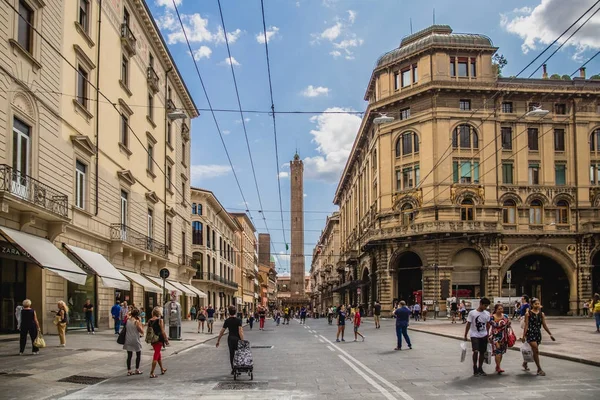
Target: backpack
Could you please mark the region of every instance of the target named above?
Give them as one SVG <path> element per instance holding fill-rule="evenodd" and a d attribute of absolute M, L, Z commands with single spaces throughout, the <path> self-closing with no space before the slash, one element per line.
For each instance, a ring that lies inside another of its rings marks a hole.
<path fill-rule="evenodd" d="M 158 342 L 160 338 L 159 337 L 156 333 L 154 329 L 154 326 L 156 322 L 156 320 L 151 323 L 149 322 L 146 332 L 145 342 L 149 344 L 152 344 Z"/>

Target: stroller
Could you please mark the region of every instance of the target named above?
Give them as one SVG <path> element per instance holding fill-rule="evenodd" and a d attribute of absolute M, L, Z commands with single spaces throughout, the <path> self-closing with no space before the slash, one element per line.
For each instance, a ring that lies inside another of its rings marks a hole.
<path fill-rule="evenodd" d="M 245 340 L 239 340 L 238 343 L 238 347 L 234 354 L 233 367 L 234 374 L 233 375 L 235 381 L 242 373 L 246 373 L 250 376 L 250 380 L 253 380 L 253 360 L 249 342 Z"/>

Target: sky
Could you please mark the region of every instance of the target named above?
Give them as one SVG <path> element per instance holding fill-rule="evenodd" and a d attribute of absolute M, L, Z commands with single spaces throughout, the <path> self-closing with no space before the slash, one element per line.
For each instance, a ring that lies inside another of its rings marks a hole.
<path fill-rule="evenodd" d="M 146 0 L 198 108 L 207 108 L 208 104 L 195 69 L 196 62 L 213 108 L 238 110 L 238 105 L 230 64 L 235 72 L 242 109 L 249 112 L 240 113 L 217 112 L 216 117 L 243 193 L 239 189 L 211 113 L 204 110 L 192 123 L 192 185 L 211 190 L 228 210 L 238 212 L 249 209 L 258 232 L 269 232 L 279 274 L 289 270 L 289 254 L 284 243 L 290 243 L 290 196 L 289 163 L 297 150 L 305 165 L 304 197 L 305 203 L 305 270 L 310 269 L 312 251 L 325 224 L 326 216 L 338 208 L 331 202 L 361 121 L 361 115 L 346 112 L 365 111 L 367 104 L 363 99 L 374 64 L 382 54 L 398 47 L 403 36 L 418 31 L 435 23 L 450 25 L 455 32 L 488 35 L 508 61 L 503 76 L 515 75 L 593 4 L 597 0 L 513 0 L 497 1 L 465 0 L 458 3 L 444 0 L 425 0 L 417 2 L 396 0 L 264 0 L 265 14 L 275 110 L 280 111 L 339 111 L 335 114 L 276 114 L 280 179 L 285 231 L 281 223 L 273 122 L 271 116 L 250 111 L 268 111 L 271 107 L 260 0 L 220 0 L 232 59 L 228 55 L 217 0 L 174 0 L 182 17 L 193 52 L 189 52 L 171 0 Z M 570 74 L 600 50 L 600 11 L 547 63 L 549 74 Z M 600 73 L 600 56 L 587 65 L 588 76 Z M 527 76 L 539 65 L 540 61 L 521 76 Z M 251 155 L 257 180 L 255 185 Z"/>

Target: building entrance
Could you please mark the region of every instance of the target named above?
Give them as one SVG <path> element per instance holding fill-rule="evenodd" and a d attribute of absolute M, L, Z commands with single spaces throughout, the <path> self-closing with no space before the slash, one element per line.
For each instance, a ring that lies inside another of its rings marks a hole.
<path fill-rule="evenodd" d="M 26 269 L 27 267 L 25 262 L 11 259 L 0 258 L 0 333 L 8 333 L 17 331 L 17 321 L 15 315 L 16 306 L 21 305 L 26 298 Z M 40 307 L 40 303 L 33 307 Z"/>
<path fill-rule="evenodd" d="M 395 267 L 397 271 L 397 298 L 399 301 L 403 300 L 407 302 L 407 304 L 414 304 L 415 300 L 415 293 L 422 289 L 422 262 L 420 258 L 416 253 L 411 252 L 407 252 L 400 255 L 395 264 Z"/>

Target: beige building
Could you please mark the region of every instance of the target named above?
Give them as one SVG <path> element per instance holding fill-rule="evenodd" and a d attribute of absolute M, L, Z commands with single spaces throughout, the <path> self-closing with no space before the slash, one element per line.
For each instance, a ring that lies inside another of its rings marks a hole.
<path fill-rule="evenodd" d="M 96 324 L 102 328 L 109 327 L 111 307 L 117 299 L 150 309 L 163 302 L 159 270 L 166 267 L 170 272 L 166 290 L 176 293 L 185 310 L 200 293 L 185 285 L 196 271 L 191 264 L 191 232 L 189 200 L 190 119 L 196 117 L 195 106 L 145 2 L 137 0 L 103 2 L 101 12 L 96 1 L 43 2 L 36 0 L 10 0 L 11 7 L 2 6 L 0 15 L 4 22 L 0 35 L 0 78 L 3 90 L 0 94 L 0 116 L 4 129 L 0 130 L 1 151 L 0 224 L 2 253 L 9 257 L 0 259 L 2 287 L 11 287 L 10 292 L 2 291 L 1 330 L 14 330 L 14 307 L 26 297 L 31 299 L 46 332 L 51 328 L 52 313 L 58 300 L 64 299 L 70 306 L 70 328 L 85 327 L 82 306 L 87 297 L 94 303 Z"/>
<path fill-rule="evenodd" d="M 333 305 L 340 305 L 340 299 L 339 291 L 334 292 L 332 287 L 339 286 L 340 276 L 337 270 L 339 258 L 339 212 L 334 212 L 332 215 L 327 217 L 325 225 L 317 244 L 313 250 L 313 254 L 310 273 L 311 279 L 311 283 L 313 290 L 311 295 L 313 308 L 320 310 L 324 310 Z"/>
<path fill-rule="evenodd" d="M 237 296 L 241 298 L 242 307 L 242 311 L 253 312 L 259 301 L 260 288 L 258 278 L 259 271 L 258 266 L 258 256 L 257 247 L 256 230 L 251 220 L 247 214 L 243 213 L 231 213 L 231 215 L 237 222 L 241 229 L 239 238 L 240 242 L 240 262 L 239 264 L 241 272 L 240 280 L 238 282 L 240 289 Z"/>
<path fill-rule="evenodd" d="M 235 294 L 238 288 L 237 278 L 239 266 L 236 262 L 236 254 L 239 250 L 236 244 L 235 234 L 238 229 L 238 225 L 234 219 L 223 207 L 212 191 L 191 187 L 192 251 L 193 261 L 196 268 L 196 273 L 192 278 L 193 285 L 207 294 L 207 298 L 200 302 L 201 307 L 211 304 L 217 309 L 225 309 L 230 305 L 235 304 Z"/>
<path fill-rule="evenodd" d="M 476 34 L 456 34 L 447 26 L 434 26 L 404 38 L 399 47 L 379 58 L 366 90 L 367 109 L 333 200 L 340 208 L 340 244 L 342 280 L 335 289 L 346 302 L 356 302 L 371 307 L 375 299 L 380 299 L 384 310 L 390 310 L 394 299 L 421 301 L 444 312 L 447 298 L 456 295 L 462 298 L 519 296 L 523 293 L 540 298 L 546 314 L 576 314 L 600 283 L 600 227 L 598 223 L 600 200 L 600 81 L 585 79 L 585 69 L 575 80 L 548 79 L 546 74 L 540 79 L 513 79 L 499 77 L 492 58 L 497 49 L 488 37 Z M 530 112 L 538 106 L 550 112 L 545 116 Z"/>

